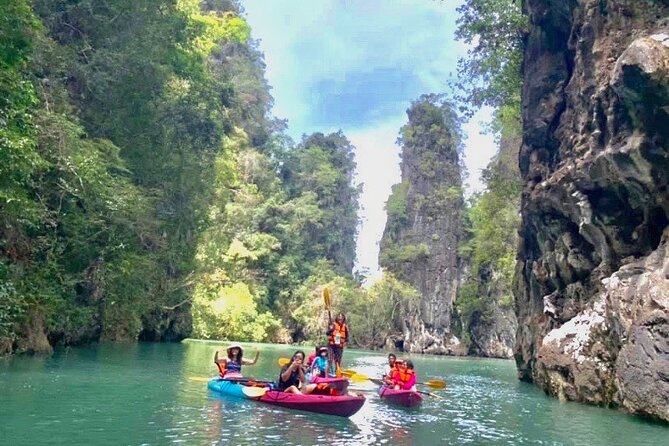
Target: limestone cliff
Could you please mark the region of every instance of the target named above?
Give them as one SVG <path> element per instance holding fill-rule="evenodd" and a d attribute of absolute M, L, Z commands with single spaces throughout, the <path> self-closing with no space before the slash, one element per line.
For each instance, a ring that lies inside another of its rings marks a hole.
<path fill-rule="evenodd" d="M 380 265 L 417 289 L 421 295 L 420 305 L 406 314 L 404 322 L 404 347 L 405 351 L 445 354 L 465 354 L 463 346 L 451 332 L 451 318 L 459 280 L 459 270 L 457 249 L 461 230 L 461 210 L 463 205 L 458 150 L 460 143 L 460 132 L 454 113 L 435 96 L 426 96 L 415 102 L 407 112 L 409 123 L 401 130 L 402 158 L 401 165 L 402 183 L 395 186 L 387 204 L 388 218 L 381 244 Z"/>
<path fill-rule="evenodd" d="M 544 0 L 526 0 L 523 5 L 531 23 L 525 53 L 523 102 L 524 138 L 519 161 L 525 184 L 522 199 L 522 232 L 515 287 L 518 328 L 515 354 L 521 379 L 532 380 L 551 394 L 572 400 L 623 407 L 629 411 L 669 421 L 669 3 L 662 1 L 567 0 L 559 2 Z"/>

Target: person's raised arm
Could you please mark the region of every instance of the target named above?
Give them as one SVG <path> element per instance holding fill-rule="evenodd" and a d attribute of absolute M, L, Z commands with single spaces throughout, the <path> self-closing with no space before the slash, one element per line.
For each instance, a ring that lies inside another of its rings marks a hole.
<path fill-rule="evenodd" d="M 219 354 L 218 350 L 215 352 L 214 361 L 217 365 L 220 361 L 219 360 L 218 354 Z"/>
<path fill-rule="evenodd" d="M 256 350 L 254 359 L 252 360 L 243 359 L 243 363 L 246 365 L 253 365 L 257 362 L 259 355 L 259 350 Z"/>
<path fill-rule="evenodd" d="M 286 368 L 280 375 L 281 381 L 286 382 L 290 377 L 297 364 L 296 361 L 293 361 L 290 366 L 286 367 Z"/>

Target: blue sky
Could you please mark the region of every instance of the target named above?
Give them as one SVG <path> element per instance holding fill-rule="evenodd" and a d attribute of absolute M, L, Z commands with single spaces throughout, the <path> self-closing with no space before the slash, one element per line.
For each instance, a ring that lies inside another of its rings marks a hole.
<path fill-rule="evenodd" d="M 373 277 L 378 275 L 378 245 L 385 222 L 384 204 L 390 192 L 390 187 L 399 181 L 399 148 L 395 144 L 399 129 L 406 121 L 405 111 L 413 100 L 424 93 L 438 93 L 446 90 L 448 80 L 454 75 L 458 57 L 465 55 L 466 47 L 454 39 L 457 0 L 242 0 L 254 39 L 260 39 L 260 49 L 265 53 L 266 73 L 275 100 L 274 115 L 289 120 L 289 134 L 297 141 L 302 135 L 317 131 L 328 132 L 342 130 L 356 147 L 358 181 L 365 185 L 361 200 L 363 221 L 358 240 L 358 268 L 368 268 Z M 480 190 L 479 173 L 494 153 L 495 147 L 491 137 L 479 134 L 480 122 L 489 118 L 489 111 L 484 111 L 472 119 L 464 128 L 468 136 L 465 161 L 469 171 L 469 190 Z"/>

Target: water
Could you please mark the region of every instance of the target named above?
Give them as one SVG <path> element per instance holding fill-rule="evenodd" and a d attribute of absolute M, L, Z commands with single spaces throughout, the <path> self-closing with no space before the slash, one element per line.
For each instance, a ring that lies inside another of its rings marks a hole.
<path fill-rule="evenodd" d="M 0 360 L 0 445 L 148 445 L 171 444 L 204 445 L 329 445 L 354 444 L 431 445 L 455 444 L 630 445 L 669 445 L 669 427 L 650 423 L 617 411 L 571 403 L 562 403 L 546 396 L 534 386 L 517 381 L 512 361 L 413 356 L 416 369 L 421 379 L 444 378 L 448 383 L 447 389 L 438 392 L 442 399 L 427 398 L 417 411 L 387 406 L 371 393 L 361 411 L 349 419 L 285 410 L 248 401 L 220 397 L 208 391 L 204 379 L 215 374 L 212 358 L 216 348 L 225 349 L 218 343 L 188 342 L 180 344 L 103 345 L 89 348 L 72 348 L 58 351 L 51 357 L 22 357 Z M 277 358 L 292 355 L 294 348 L 261 344 L 258 365 L 245 367 L 246 375 L 274 379 L 278 373 Z M 363 351 L 347 350 L 344 357 L 345 366 L 371 376 L 378 376 L 386 355 Z M 254 349 L 247 343 L 246 355 L 251 356 Z M 373 385 L 355 385 L 372 391 Z"/>

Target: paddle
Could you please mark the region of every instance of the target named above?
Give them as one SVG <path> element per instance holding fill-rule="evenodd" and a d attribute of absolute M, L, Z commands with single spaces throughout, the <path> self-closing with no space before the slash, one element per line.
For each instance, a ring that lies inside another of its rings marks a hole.
<path fill-rule="evenodd" d="M 267 393 L 268 389 L 269 388 L 265 387 L 246 386 L 242 388 L 242 392 L 248 397 L 251 398 L 259 398 L 263 396 Z"/>
<path fill-rule="evenodd" d="M 281 367 L 283 367 L 291 362 L 291 359 L 285 357 L 282 357 L 278 358 L 278 365 Z"/>
<path fill-rule="evenodd" d="M 201 382 L 209 382 L 212 378 L 203 377 L 195 376 L 190 376 L 192 377 L 188 377 L 188 378 L 190 381 Z"/>
<path fill-rule="evenodd" d="M 244 383 L 253 382 L 257 383 L 268 384 L 273 383 L 273 381 L 265 380 L 259 380 L 251 378 L 242 377 L 230 378 L 219 378 L 221 377 L 212 378 L 196 376 L 191 376 L 187 378 L 191 381 L 200 382 L 208 382 L 212 380 L 212 379 L 216 379 L 222 381 L 227 381 L 239 383 Z"/>
<path fill-rule="evenodd" d="M 331 299 L 330 292 L 329 288 L 325 287 L 322 292 L 323 296 L 324 302 L 325 307 L 328 312 L 329 324 L 332 324 L 331 313 Z"/>
<path fill-rule="evenodd" d="M 384 382 L 378 379 L 370 378 L 365 375 L 357 373 L 351 370 L 347 370 L 342 372 L 344 374 L 348 376 L 348 374 L 343 372 L 354 372 L 350 377 L 351 380 L 355 382 L 360 382 L 366 380 L 370 381 L 377 384 L 381 384 Z M 444 389 L 446 386 L 446 382 L 442 380 L 437 379 L 429 380 L 423 382 L 419 382 L 415 384 L 424 385 L 431 388 L 438 389 Z"/>
<path fill-rule="evenodd" d="M 442 399 L 442 397 L 436 394 L 429 392 L 418 390 L 414 390 L 418 393 L 427 395 L 433 397 L 437 399 Z M 385 384 L 382 380 L 378 379 L 370 378 L 369 380 L 374 383 L 379 385 L 383 385 Z M 420 384 L 422 383 L 418 383 L 416 384 Z"/>

